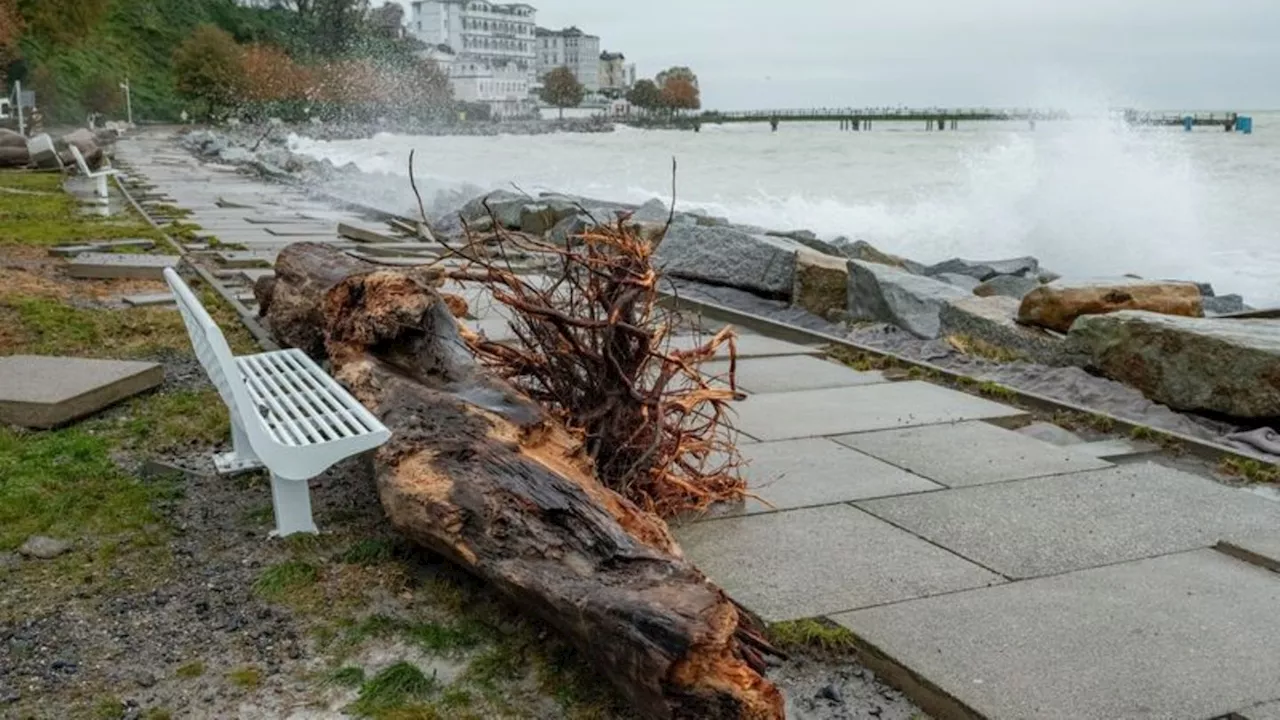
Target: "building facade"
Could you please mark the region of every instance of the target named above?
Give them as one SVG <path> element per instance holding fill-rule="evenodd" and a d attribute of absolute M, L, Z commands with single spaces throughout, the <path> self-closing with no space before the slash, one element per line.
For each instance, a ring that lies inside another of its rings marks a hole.
<path fill-rule="evenodd" d="M 569 68 L 588 94 L 597 94 L 600 90 L 600 71 L 599 67 L 600 45 L 600 37 L 585 33 L 575 26 L 557 31 L 538 27 L 536 34 L 536 71 L 539 78 L 556 68 L 565 66 Z"/>
<path fill-rule="evenodd" d="M 621 53 L 602 52 L 599 58 L 598 73 L 599 91 L 601 95 L 611 99 L 615 99 L 624 96 L 636 82 L 636 69 L 634 64 L 627 64 L 625 56 Z"/>
<path fill-rule="evenodd" d="M 451 51 L 448 63 L 440 63 L 450 76 L 456 98 L 466 102 L 480 102 L 489 105 L 495 115 L 504 117 L 532 112 L 531 92 L 536 78 L 536 8 L 522 3 L 494 3 L 483 0 L 413 0 L 410 5 L 409 32 L 427 45 L 436 48 L 444 47 Z"/>

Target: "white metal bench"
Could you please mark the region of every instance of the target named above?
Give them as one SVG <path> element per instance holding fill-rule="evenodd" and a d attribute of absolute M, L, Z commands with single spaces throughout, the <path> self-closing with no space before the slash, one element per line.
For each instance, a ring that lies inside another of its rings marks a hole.
<path fill-rule="evenodd" d="M 79 149 L 73 143 L 67 146 L 75 159 L 79 171 L 84 177 L 94 180 L 96 184 L 95 189 L 97 197 L 104 199 L 109 198 L 107 178 L 119 174 L 119 171 L 109 167 L 96 171 L 91 170 Z"/>
<path fill-rule="evenodd" d="M 382 445 L 390 436 L 390 431 L 309 357 L 295 349 L 235 357 L 219 328 L 176 271 L 169 267 L 163 274 L 174 294 L 188 330 L 197 356 L 230 411 L 233 451 L 214 458 L 220 473 L 240 472 L 265 466 L 270 472 L 276 523 L 275 536 L 318 532 L 313 520 L 308 481 L 339 461 Z"/>

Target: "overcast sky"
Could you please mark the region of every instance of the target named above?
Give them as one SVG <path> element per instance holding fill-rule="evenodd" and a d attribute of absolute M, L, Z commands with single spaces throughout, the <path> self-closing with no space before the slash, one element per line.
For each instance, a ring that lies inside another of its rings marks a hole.
<path fill-rule="evenodd" d="M 1280 0 L 774 0 L 770 2 L 734 0 L 529 0 L 538 10 L 538 25 L 556 28 L 572 24 L 601 37 L 603 49 L 623 52 L 645 77 L 673 64 L 690 65 L 699 75 L 705 107 L 720 109 L 880 105 L 998 106 L 1107 104 L 1167 109 L 1280 109 Z"/>

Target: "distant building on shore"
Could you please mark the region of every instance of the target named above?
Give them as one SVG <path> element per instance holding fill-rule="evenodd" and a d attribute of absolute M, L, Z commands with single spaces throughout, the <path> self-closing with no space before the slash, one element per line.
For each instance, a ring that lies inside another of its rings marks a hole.
<path fill-rule="evenodd" d="M 598 72 L 598 79 L 599 91 L 601 95 L 611 99 L 616 99 L 625 95 L 635 83 L 636 77 L 636 68 L 634 64 L 627 64 L 625 56 L 621 53 L 602 52 L 599 57 Z"/>
<path fill-rule="evenodd" d="M 590 96 L 600 92 L 600 37 L 585 33 L 575 26 L 556 31 L 543 28 L 536 28 L 536 70 L 538 79 L 560 66 L 568 67 Z"/>
<path fill-rule="evenodd" d="M 531 113 L 535 107 L 530 95 L 536 79 L 536 8 L 522 3 L 494 3 L 483 0 L 412 0 L 408 22 L 409 33 L 433 49 L 427 52 L 448 72 L 457 100 L 487 104 L 495 116 L 506 117 Z"/>

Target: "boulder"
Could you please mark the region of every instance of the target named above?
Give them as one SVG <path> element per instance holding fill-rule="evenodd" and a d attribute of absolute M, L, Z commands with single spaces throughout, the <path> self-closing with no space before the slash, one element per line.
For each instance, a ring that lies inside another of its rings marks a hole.
<path fill-rule="evenodd" d="M 516 229 L 521 228 L 521 215 L 524 207 L 530 203 L 529 198 L 525 195 L 503 190 L 497 190 L 476 198 L 466 203 L 460 211 L 460 215 L 466 220 L 470 222 L 489 216 L 491 212 L 498 223 L 507 228 Z"/>
<path fill-rule="evenodd" d="M 53 559 L 71 550 L 73 546 L 72 542 L 44 536 L 30 536 L 18 550 L 19 553 L 30 558 L 46 560 Z"/>
<path fill-rule="evenodd" d="M 1088 358 L 1088 366 L 1107 377 L 1134 386 L 1151 399 L 1179 410 L 1218 413 L 1240 418 L 1280 418 L 1280 320 L 1193 318 L 1136 311 L 1124 311 L 1105 315 L 1081 316 L 1072 327 L 1067 343 L 1075 355 Z"/>
<path fill-rule="evenodd" d="M 969 276 L 952 273 L 941 273 L 934 278 L 942 281 L 970 292 L 972 292 L 981 284 L 978 280 Z"/>
<path fill-rule="evenodd" d="M 1198 317 L 1203 316 L 1203 306 L 1200 291 L 1194 283 L 1151 281 L 1121 278 L 1077 281 L 1059 281 L 1038 287 L 1023 298 L 1018 317 L 1020 323 L 1043 327 L 1060 332 L 1067 332 L 1078 317 L 1108 313 L 1123 310 L 1143 310 L 1171 315 Z"/>
<path fill-rule="evenodd" d="M 84 157 L 87 163 L 91 169 L 96 169 L 103 163 L 104 153 L 97 143 L 93 132 L 83 127 L 61 137 L 60 141 L 66 145 L 76 147 Z"/>
<path fill-rule="evenodd" d="M 917 274 L 923 274 L 924 266 L 919 263 L 894 255 L 882 252 L 866 241 L 860 240 L 851 242 L 841 236 L 833 241 L 833 245 L 838 248 L 841 254 L 850 259 L 892 266 Z"/>
<path fill-rule="evenodd" d="M 655 254 L 655 263 L 672 276 L 742 289 L 774 297 L 790 297 L 794 280 L 795 260 L 799 245 L 784 239 L 748 233 L 734 227 L 671 226 Z"/>
<path fill-rule="evenodd" d="M 552 230 L 560 219 L 554 209 L 547 205 L 539 203 L 525 205 L 521 208 L 519 228 L 523 232 L 538 236 L 543 235 Z"/>
<path fill-rule="evenodd" d="M 1003 296 L 1020 300 L 1033 290 L 1042 286 L 1040 280 L 1034 276 L 998 275 L 976 286 L 973 290 L 974 294 L 981 297 Z"/>
<path fill-rule="evenodd" d="M 1244 301 L 1243 297 L 1237 294 L 1231 294 L 1222 296 L 1206 296 L 1202 298 L 1205 314 L 1209 316 L 1225 315 L 1234 313 L 1245 312 L 1251 309 Z"/>
<path fill-rule="evenodd" d="M 9 130 L 4 128 L 0 128 L 0 148 L 15 148 L 27 146 L 27 139 L 21 134 L 15 131 Z"/>
<path fill-rule="evenodd" d="M 792 304 L 825 319 L 833 310 L 844 312 L 848 306 L 848 260 L 816 252 L 807 248 L 801 248 L 796 255 L 795 277 L 792 293 Z"/>
<path fill-rule="evenodd" d="M 640 206 L 632 215 L 630 219 L 636 222 L 660 222 L 665 223 L 672 214 L 666 205 L 659 199 L 655 198 Z"/>
<path fill-rule="evenodd" d="M 831 256 L 842 257 L 843 253 L 835 244 L 821 240 L 813 232 L 806 230 L 784 232 L 780 231 L 770 231 L 765 234 L 772 236 L 792 240 L 819 253 Z"/>
<path fill-rule="evenodd" d="M 31 160 L 30 154 L 25 146 L 21 147 L 0 147 L 0 167 L 10 168 L 23 167 L 27 166 Z"/>
<path fill-rule="evenodd" d="M 854 318 L 892 323 L 919 337 L 930 339 L 938 338 L 940 330 L 940 312 L 947 302 L 973 296 L 969 292 L 935 279 L 917 275 L 889 265 L 852 259 L 849 264 L 849 281 L 848 294 L 850 315 Z"/>
<path fill-rule="evenodd" d="M 663 240 L 668 229 L 666 222 L 632 222 L 628 224 L 628 228 L 635 233 L 640 239 L 645 241 L 652 247 L 657 248 Z"/>
<path fill-rule="evenodd" d="M 593 219 L 589 216 L 579 213 L 562 219 L 554 226 L 548 234 L 549 241 L 562 246 L 568 246 L 573 239 L 595 225 Z"/>
<path fill-rule="evenodd" d="M 1006 260 L 986 261 L 973 261 L 955 258 L 925 268 L 925 275 L 934 276 L 945 273 L 952 273 L 970 276 L 980 281 L 985 281 L 1000 275 L 1018 275 L 1035 276 L 1039 270 L 1038 260 L 1033 257 L 1023 257 Z"/>
<path fill-rule="evenodd" d="M 1030 360 L 1044 364 L 1057 364 L 1063 340 L 1041 329 L 1020 325 L 1016 322 L 1020 303 L 1017 299 L 1004 296 L 993 296 L 983 297 L 971 296 L 950 301 L 943 306 L 939 315 L 941 336 L 959 335 L 969 337 L 1006 350 Z"/>

